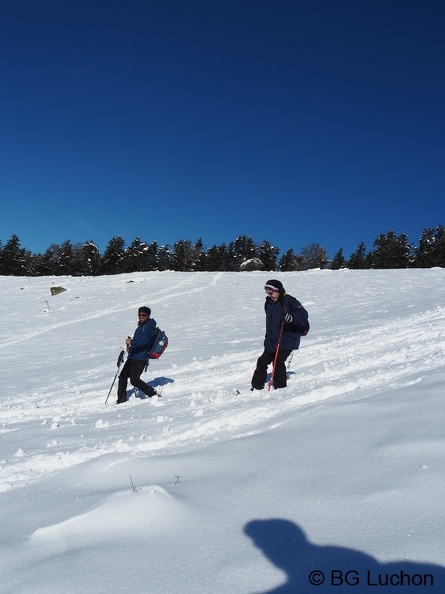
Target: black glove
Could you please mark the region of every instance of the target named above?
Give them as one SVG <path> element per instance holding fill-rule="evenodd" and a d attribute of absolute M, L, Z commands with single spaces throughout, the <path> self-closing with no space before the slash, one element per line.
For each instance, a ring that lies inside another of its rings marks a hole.
<path fill-rule="evenodd" d="M 293 322 L 293 317 L 290 313 L 286 313 L 284 319 L 285 323 L 289 323 Z"/>

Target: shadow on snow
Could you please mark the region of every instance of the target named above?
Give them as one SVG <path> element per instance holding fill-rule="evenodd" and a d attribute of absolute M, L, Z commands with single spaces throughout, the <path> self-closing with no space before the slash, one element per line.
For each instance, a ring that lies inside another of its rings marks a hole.
<path fill-rule="evenodd" d="M 353 591 L 361 594 L 378 591 L 403 593 L 418 591 L 436 593 L 445 592 L 445 567 L 419 562 L 398 561 L 389 563 L 380 563 L 374 558 L 360 551 L 332 545 L 319 546 L 308 541 L 303 531 L 294 523 L 281 519 L 264 519 L 250 521 L 243 530 L 253 542 L 274 565 L 285 572 L 288 581 L 275 589 L 264 591 L 260 594 L 307 594 L 313 590 L 316 594 L 336 591 L 340 592 Z"/>

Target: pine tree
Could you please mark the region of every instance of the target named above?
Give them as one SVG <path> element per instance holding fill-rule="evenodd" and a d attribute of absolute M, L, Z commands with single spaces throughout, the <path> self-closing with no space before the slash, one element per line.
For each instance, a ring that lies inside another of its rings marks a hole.
<path fill-rule="evenodd" d="M 336 254 L 335 254 L 330 266 L 331 270 L 337 270 L 341 269 L 345 267 L 346 261 L 343 254 L 343 249 L 342 246 Z"/>
<path fill-rule="evenodd" d="M 235 241 L 229 244 L 229 252 L 233 258 L 232 260 L 231 269 L 235 271 L 239 271 L 243 262 L 253 259 L 257 256 L 257 248 L 252 238 L 249 236 L 243 235 L 245 236 L 238 236 Z"/>
<path fill-rule="evenodd" d="M 59 246 L 56 244 L 51 244 L 46 250 L 42 256 L 40 253 L 36 259 L 37 264 L 36 265 L 38 275 L 54 275 L 55 273 L 56 262 Z"/>
<path fill-rule="evenodd" d="M 167 245 L 161 246 L 158 250 L 158 270 L 163 271 L 171 269 L 171 252 L 170 245 L 166 244 Z"/>
<path fill-rule="evenodd" d="M 366 246 L 362 241 L 358 246 L 358 247 L 355 253 L 350 256 L 349 263 L 349 269 L 363 269 L 367 268 L 366 255 Z"/>
<path fill-rule="evenodd" d="M 205 270 L 210 271 L 225 271 L 230 270 L 231 261 L 226 244 L 224 243 L 219 246 L 215 245 L 211 246 L 207 251 L 205 255 Z"/>
<path fill-rule="evenodd" d="M 193 246 L 193 270 L 200 271 L 205 271 L 206 269 L 205 267 L 206 257 L 204 249 L 204 245 L 202 239 L 198 237 L 198 239 Z"/>
<path fill-rule="evenodd" d="M 155 241 L 147 245 L 146 254 L 146 271 L 153 271 L 158 270 L 158 245 L 156 241 Z"/>
<path fill-rule="evenodd" d="M 73 274 L 73 247 L 70 240 L 67 240 L 61 244 L 58 248 L 55 260 L 55 265 L 53 273 L 58 276 L 67 276 Z"/>
<path fill-rule="evenodd" d="M 420 238 L 418 247 L 415 253 L 414 265 L 417 267 L 426 268 L 438 266 L 439 267 L 445 267 L 445 228 L 441 225 L 436 226 L 438 227 L 432 228 L 424 229 Z"/>
<path fill-rule="evenodd" d="M 102 257 L 100 265 L 100 274 L 109 275 L 121 273 L 125 271 L 125 241 L 119 236 L 114 236 L 109 242 Z"/>
<path fill-rule="evenodd" d="M 30 274 L 32 269 L 31 264 L 31 252 L 21 247 L 20 240 L 16 234 L 13 234 L 1 251 L 1 259 L 0 263 L 1 267 L 0 274 L 10 276 L 24 276 Z"/>
<path fill-rule="evenodd" d="M 278 269 L 283 272 L 288 271 L 296 271 L 300 270 L 301 261 L 301 257 L 295 254 L 293 248 L 289 248 L 283 255 L 279 260 Z"/>
<path fill-rule="evenodd" d="M 388 269 L 407 268 L 410 262 L 412 251 L 412 246 L 408 242 L 407 235 L 403 233 L 397 236 L 393 229 L 384 234 L 380 234 L 375 240 L 373 245 L 375 249 L 371 253 L 371 267 L 377 269 Z"/>
<path fill-rule="evenodd" d="M 258 258 L 261 263 L 261 270 L 268 271 L 275 271 L 277 267 L 277 257 L 279 253 L 279 249 L 271 244 L 268 240 L 263 240 L 257 250 Z"/>
<path fill-rule="evenodd" d="M 30 262 L 31 269 L 29 275 L 32 276 L 41 276 L 45 274 L 40 270 L 42 270 L 42 266 L 43 256 L 40 254 L 36 254 L 36 253 L 31 255 L 31 264 Z"/>
<path fill-rule="evenodd" d="M 193 248 L 190 240 L 180 240 L 174 244 L 172 254 L 171 253 L 170 265 L 172 270 L 186 272 L 192 270 L 194 261 Z"/>
<path fill-rule="evenodd" d="M 141 241 L 140 237 L 136 237 L 125 251 L 125 259 L 124 268 L 126 272 L 134 272 L 147 271 L 149 268 L 148 247 L 146 243 Z"/>
<path fill-rule="evenodd" d="M 221 269 L 222 263 L 221 259 L 219 255 L 219 249 L 217 245 L 213 245 L 206 251 L 205 256 L 205 270 L 210 271 L 220 271 Z"/>
<path fill-rule="evenodd" d="M 81 274 L 87 276 L 91 275 L 94 276 L 99 274 L 101 258 L 100 253 L 98 248 L 92 240 L 87 240 L 82 246 L 82 255 Z"/>
<path fill-rule="evenodd" d="M 84 276 L 84 264 L 83 260 L 84 256 L 83 245 L 82 243 L 77 243 L 72 246 L 72 257 L 71 274 L 74 276 Z"/>

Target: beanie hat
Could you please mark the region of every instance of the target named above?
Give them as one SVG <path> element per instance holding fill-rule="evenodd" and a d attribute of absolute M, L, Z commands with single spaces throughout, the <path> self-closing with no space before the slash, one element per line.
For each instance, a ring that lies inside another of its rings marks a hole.
<path fill-rule="evenodd" d="M 149 317 L 151 314 L 151 309 L 149 307 L 143 306 L 139 308 L 138 311 L 139 314 L 144 313 L 148 315 Z"/>
<path fill-rule="evenodd" d="M 265 287 L 270 288 L 273 290 L 279 291 L 280 296 L 284 295 L 285 293 L 284 287 L 283 287 L 282 283 L 278 280 L 268 280 L 265 286 Z"/>

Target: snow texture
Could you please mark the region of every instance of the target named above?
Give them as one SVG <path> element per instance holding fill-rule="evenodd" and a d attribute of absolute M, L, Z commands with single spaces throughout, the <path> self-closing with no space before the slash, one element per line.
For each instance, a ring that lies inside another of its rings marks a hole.
<path fill-rule="evenodd" d="M 145 273 L 89 278 L 55 277 L 35 278 L 1 277 L 2 391 L 0 401 L 0 564 L 2 593 L 210 593 L 219 594 L 355 592 L 445 592 L 445 415 L 443 403 L 445 374 L 445 269 L 376 271 L 312 271 L 293 273 Z M 250 380 L 264 339 L 263 285 L 271 275 L 279 278 L 310 312 L 311 330 L 290 362 L 287 389 L 250 392 Z M 116 405 L 116 383 L 105 405 L 126 336 L 133 334 L 140 305 L 148 305 L 158 323 L 168 334 L 170 345 L 160 360 L 152 362 L 143 378 L 163 395 L 151 400 L 128 386 L 128 403 Z M 51 297 L 51 285 L 65 287 L 67 291 Z"/>

